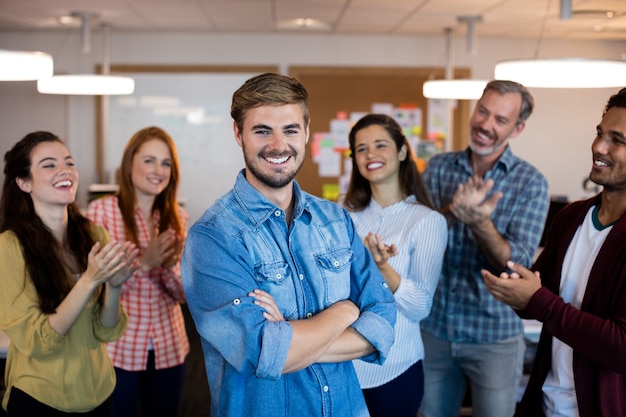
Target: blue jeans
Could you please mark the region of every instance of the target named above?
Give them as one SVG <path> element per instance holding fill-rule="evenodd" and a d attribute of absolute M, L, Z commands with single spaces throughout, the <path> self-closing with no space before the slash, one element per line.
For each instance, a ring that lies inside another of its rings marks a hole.
<path fill-rule="evenodd" d="M 426 332 L 422 331 L 425 354 L 424 364 L 425 384 L 425 393 L 420 411 L 423 417 L 454 417 L 458 416 L 465 392 L 467 379 L 471 385 L 472 403 L 472 414 L 481 417 L 509 417 L 514 414 L 523 367 L 523 357 L 525 349 L 525 343 L 522 335 L 489 344 L 456 343 L 437 338 Z"/>

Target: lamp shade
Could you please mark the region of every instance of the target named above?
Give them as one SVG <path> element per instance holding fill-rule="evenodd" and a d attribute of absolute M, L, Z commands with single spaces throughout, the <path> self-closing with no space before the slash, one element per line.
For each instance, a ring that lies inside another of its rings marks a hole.
<path fill-rule="evenodd" d="M 484 89 L 488 81 L 484 80 L 458 79 L 446 79 L 442 80 L 434 80 L 426 81 L 423 85 L 423 94 L 425 98 L 442 99 L 473 100 L 479 99 L 482 95 Z"/>
<path fill-rule="evenodd" d="M 78 75 L 59 75 L 47 78 L 39 79 L 37 83 L 38 92 L 47 94 L 86 95 L 126 95 L 134 93 L 134 80 L 130 77 L 90 74 L 80 74 Z"/>
<path fill-rule="evenodd" d="M 51 55 L 42 52 L 32 51 L 13 51 L 0 49 L 0 81 L 18 81 L 37 80 L 41 78 L 53 76 L 53 60 Z"/>
<path fill-rule="evenodd" d="M 495 78 L 516 81 L 527 87 L 552 88 L 599 88 L 622 87 L 626 86 L 626 62 L 614 60 L 603 60 L 576 58 L 561 58 L 559 59 L 542 59 L 512 60 L 502 61 L 496 64 L 494 74 Z"/>

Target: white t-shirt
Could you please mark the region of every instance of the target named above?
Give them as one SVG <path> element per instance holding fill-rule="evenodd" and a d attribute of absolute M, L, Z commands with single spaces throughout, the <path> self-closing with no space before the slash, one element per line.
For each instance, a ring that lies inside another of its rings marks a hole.
<path fill-rule="evenodd" d="M 571 304 L 574 308 L 580 309 L 587 285 L 590 272 L 600 248 L 613 225 L 602 226 L 598 219 L 598 207 L 592 206 L 570 243 L 563 262 L 560 286 L 560 294 L 564 301 Z M 579 417 L 573 374 L 573 349 L 553 336 L 552 345 L 552 365 L 543 386 L 543 411 L 547 417 Z"/>

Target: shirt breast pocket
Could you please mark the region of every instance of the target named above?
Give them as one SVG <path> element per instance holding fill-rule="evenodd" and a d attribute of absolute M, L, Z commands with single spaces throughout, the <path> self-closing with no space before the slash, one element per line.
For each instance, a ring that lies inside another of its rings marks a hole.
<path fill-rule="evenodd" d="M 351 269 L 351 265 L 354 259 L 353 253 L 351 249 L 348 248 L 315 255 L 316 262 L 324 281 L 325 294 L 324 295 L 324 302 L 326 307 L 342 300 L 348 299 L 350 295 L 350 286 L 351 278 L 350 273 Z"/>
<path fill-rule="evenodd" d="M 295 289 L 293 285 L 292 275 L 291 271 L 286 262 L 282 261 L 278 261 L 273 263 L 266 263 L 255 266 L 255 273 L 256 279 L 259 284 L 260 288 L 270 294 L 273 298 L 277 306 L 286 320 L 296 317 L 297 307 Z"/>

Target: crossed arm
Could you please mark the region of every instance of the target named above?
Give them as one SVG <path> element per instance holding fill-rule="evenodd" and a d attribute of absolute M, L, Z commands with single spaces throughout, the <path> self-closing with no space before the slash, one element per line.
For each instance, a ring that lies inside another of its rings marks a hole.
<path fill-rule="evenodd" d="M 293 334 L 286 361 L 282 373 L 294 372 L 305 368 L 316 362 L 322 363 L 339 362 L 360 358 L 375 351 L 374 347 L 362 336 L 350 326 L 359 318 L 360 312 L 357 306 L 349 300 L 344 300 L 336 303 L 309 319 L 289 321 L 293 329 Z M 255 303 L 264 309 L 263 316 L 268 320 L 274 322 L 285 320 L 284 319 L 272 296 L 263 290 L 256 289 L 247 295 L 255 298 Z"/>

